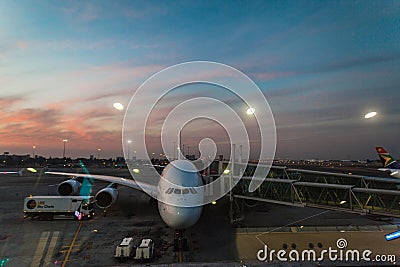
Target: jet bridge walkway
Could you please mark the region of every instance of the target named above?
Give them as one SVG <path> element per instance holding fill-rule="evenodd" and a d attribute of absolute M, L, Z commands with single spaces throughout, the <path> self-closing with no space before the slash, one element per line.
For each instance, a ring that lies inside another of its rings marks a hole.
<path fill-rule="evenodd" d="M 228 186 L 232 183 L 236 184 L 230 192 L 231 208 L 231 217 L 232 223 L 240 218 L 243 207 L 243 199 L 247 202 L 259 201 L 287 205 L 306 207 L 312 207 L 356 213 L 372 216 L 395 217 L 400 217 L 400 180 L 392 178 L 384 178 L 306 170 L 289 168 L 277 166 L 272 166 L 267 176 L 263 181 L 260 187 L 253 192 L 249 192 L 248 188 L 252 178 L 255 172 L 256 164 L 247 164 L 223 162 L 221 160 L 218 167 L 218 173 L 223 173 L 220 177 L 223 186 Z"/>

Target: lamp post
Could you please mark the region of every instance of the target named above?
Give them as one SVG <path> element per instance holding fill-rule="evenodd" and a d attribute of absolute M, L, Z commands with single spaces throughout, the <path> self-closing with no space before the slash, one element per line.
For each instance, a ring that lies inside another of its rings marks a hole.
<path fill-rule="evenodd" d="M 35 151 L 36 147 L 34 144 L 32 147 L 33 154 L 32 152 L 32 157 L 34 160 L 35 156 Z"/>
<path fill-rule="evenodd" d="M 65 158 L 66 148 L 66 143 L 69 141 L 66 139 L 61 140 L 63 141 L 63 158 Z"/>
<path fill-rule="evenodd" d="M 98 155 L 97 159 L 100 159 L 100 154 L 101 148 L 98 148 L 97 151 L 98 151 Z"/>

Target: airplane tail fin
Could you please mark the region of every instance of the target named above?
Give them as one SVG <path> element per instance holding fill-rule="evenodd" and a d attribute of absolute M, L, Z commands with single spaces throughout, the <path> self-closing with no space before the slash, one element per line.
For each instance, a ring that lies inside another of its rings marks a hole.
<path fill-rule="evenodd" d="M 382 147 L 376 147 L 376 150 L 383 164 L 384 168 L 396 169 L 400 169 L 400 165 L 386 150 Z"/>

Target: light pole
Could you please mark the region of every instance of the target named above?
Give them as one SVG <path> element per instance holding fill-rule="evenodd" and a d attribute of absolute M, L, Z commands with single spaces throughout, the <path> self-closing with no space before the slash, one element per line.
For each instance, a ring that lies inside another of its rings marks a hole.
<path fill-rule="evenodd" d="M 63 158 L 65 158 L 66 148 L 66 143 L 69 141 L 66 139 L 61 140 L 63 141 Z"/>
<path fill-rule="evenodd" d="M 97 159 L 99 160 L 100 158 L 100 154 L 101 148 L 98 148 L 97 151 L 98 151 L 98 155 Z"/>
<path fill-rule="evenodd" d="M 33 155 L 32 157 L 34 160 L 35 156 L 35 151 L 36 147 L 34 144 L 32 147 L 33 154 L 32 152 L 32 156 Z"/>

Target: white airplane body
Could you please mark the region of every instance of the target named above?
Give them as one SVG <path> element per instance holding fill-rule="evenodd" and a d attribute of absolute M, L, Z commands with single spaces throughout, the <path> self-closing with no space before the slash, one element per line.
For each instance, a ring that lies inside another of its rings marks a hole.
<path fill-rule="evenodd" d="M 378 170 L 390 173 L 391 176 L 396 178 L 400 178 L 400 170 L 398 169 L 383 168 L 379 168 Z"/>
<path fill-rule="evenodd" d="M 158 209 L 161 217 L 166 224 L 170 227 L 177 230 L 183 230 L 192 226 L 197 222 L 201 215 L 202 210 L 202 206 L 195 203 L 203 203 L 204 195 L 203 190 L 196 188 L 203 185 L 202 180 L 195 166 L 190 161 L 184 160 L 176 160 L 166 166 L 161 175 L 161 178 L 157 186 L 141 182 L 123 178 L 110 176 L 72 173 L 54 172 L 45 172 L 49 174 L 87 178 L 113 183 L 109 186 L 101 190 L 96 194 L 96 198 L 102 207 L 106 208 L 116 201 L 118 193 L 112 185 L 117 184 L 125 186 L 149 193 L 151 197 L 158 199 Z M 59 185 L 59 191 L 61 186 L 71 186 L 70 191 L 66 190 L 67 194 L 77 190 L 76 187 L 78 186 L 74 180 L 67 180 Z"/>

